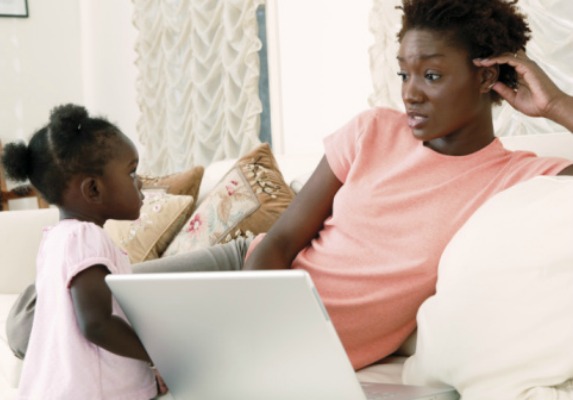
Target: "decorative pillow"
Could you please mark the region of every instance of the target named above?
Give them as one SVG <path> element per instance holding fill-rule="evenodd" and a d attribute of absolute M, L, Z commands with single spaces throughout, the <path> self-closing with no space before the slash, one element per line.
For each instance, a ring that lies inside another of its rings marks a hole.
<path fill-rule="evenodd" d="M 409 384 L 454 386 L 465 400 L 484 399 L 552 399 L 573 397 L 573 358 L 570 351 L 573 335 L 573 177 L 537 177 L 497 194 L 481 207 L 458 232 L 446 248 L 440 261 L 436 294 L 423 303 L 418 313 L 418 334 L 416 353 L 405 363 L 402 380 Z"/>
<path fill-rule="evenodd" d="M 109 220 L 105 223 L 104 228 L 114 242 L 128 254 L 131 262 L 134 263 L 157 258 L 164 252 L 170 242 L 180 229 L 191 213 L 194 205 L 194 197 L 187 195 L 173 195 L 157 190 L 146 190 L 144 199 L 139 219 L 132 221 Z"/>
<path fill-rule="evenodd" d="M 239 236 L 251 236 L 268 230 L 293 199 L 294 194 L 284 180 L 269 145 L 264 143 L 238 160 L 200 204 L 164 253 L 167 256 L 179 254 L 218 243 L 223 243 Z"/>
<path fill-rule="evenodd" d="M 198 194 L 204 172 L 204 168 L 201 166 L 196 166 L 188 170 L 164 176 L 157 177 L 142 175 L 139 176 L 143 186 L 143 189 L 164 189 L 167 193 L 177 195 L 189 195 L 196 199 L 198 198 Z"/>

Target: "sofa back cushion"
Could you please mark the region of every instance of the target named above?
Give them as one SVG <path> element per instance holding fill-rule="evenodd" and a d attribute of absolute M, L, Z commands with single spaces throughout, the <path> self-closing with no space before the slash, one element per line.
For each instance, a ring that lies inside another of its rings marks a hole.
<path fill-rule="evenodd" d="M 9 294 L 20 294 L 35 279 L 36 257 L 44 227 L 57 223 L 59 216 L 58 209 L 53 207 L 44 209 L 0 212 L 0 257 L 1 261 L 0 270 L 0 293 Z"/>

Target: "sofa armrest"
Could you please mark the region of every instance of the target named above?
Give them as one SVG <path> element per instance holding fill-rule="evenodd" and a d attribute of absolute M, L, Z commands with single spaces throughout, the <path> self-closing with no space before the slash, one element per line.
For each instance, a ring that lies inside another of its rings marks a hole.
<path fill-rule="evenodd" d="M 11 211 L 0 212 L 0 293 L 7 294 L 11 293 L 16 294 L 21 292 L 28 285 L 34 281 L 36 265 L 36 256 L 44 227 L 58 222 L 59 214 L 57 208 L 40 209 Z"/>

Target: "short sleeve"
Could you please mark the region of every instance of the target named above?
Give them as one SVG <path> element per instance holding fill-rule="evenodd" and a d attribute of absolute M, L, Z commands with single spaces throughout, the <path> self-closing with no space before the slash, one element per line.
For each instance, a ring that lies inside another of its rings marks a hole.
<path fill-rule="evenodd" d="M 391 131 L 402 115 L 399 111 L 385 108 L 372 108 L 357 115 L 338 130 L 324 138 L 325 154 L 329 165 L 333 172 L 340 181 L 344 183 L 353 164 L 360 152 L 362 147 L 374 136 L 383 133 L 379 131 L 381 127 L 380 121 L 384 121 L 383 124 L 387 131 Z"/>
<path fill-rule="evenodd" d="M 341 182 L 345 181 L 349 170 L 359 150 L 359 140 L 361 135 L 375 116 L 375 110 L 368 110 L 356 116 L 336 131 L 327 136 L 324 140 L 325 154 L 330 167 L 335 175 Z"/>
<path fill-rule="evenodd" d="M 66 266 L 65 270 L 67 274 L 66 280 L 68 285 L 77 274 L 85 269 L 95 265 L 104 265 L 112 273 L 122 273 L 122 266 L 129 263 L 127 255 L 119 250 L 102 228 L 92 223 L 82 223 L 75 226 L 69 234 L 64 247 L 64 254 Z"/>
<path fill-rule="evenodd" d="M 571 165 L 571 161 L 563 158 L 551 157 L 538 157 L 535 153 L 524 151 L 513 151 L 513 157 L 506 167 L 507 172 L 502 186 L 506 189 L 518 183 L 541 175 L 550 176 L 556 175 L 566 168 Z"/>

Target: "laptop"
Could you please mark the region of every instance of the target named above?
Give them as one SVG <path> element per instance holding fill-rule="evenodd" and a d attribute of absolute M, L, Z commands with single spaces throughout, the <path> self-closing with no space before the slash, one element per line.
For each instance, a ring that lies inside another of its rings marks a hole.
<path fill-rule="evenodd" d="M 410 400 L 424 399 L 447 400 L 460 398 L 454 390 L 411 386 L 370 383 L 362 385 L 358 380 L 326 310 L 308 273 L 298 270 L 276 271 L 238 271 L 107 275 L 106 282 L 154 361 L 170 390 L 170 397 L 179 400 L 369 400 L 379 399 Z"/>

